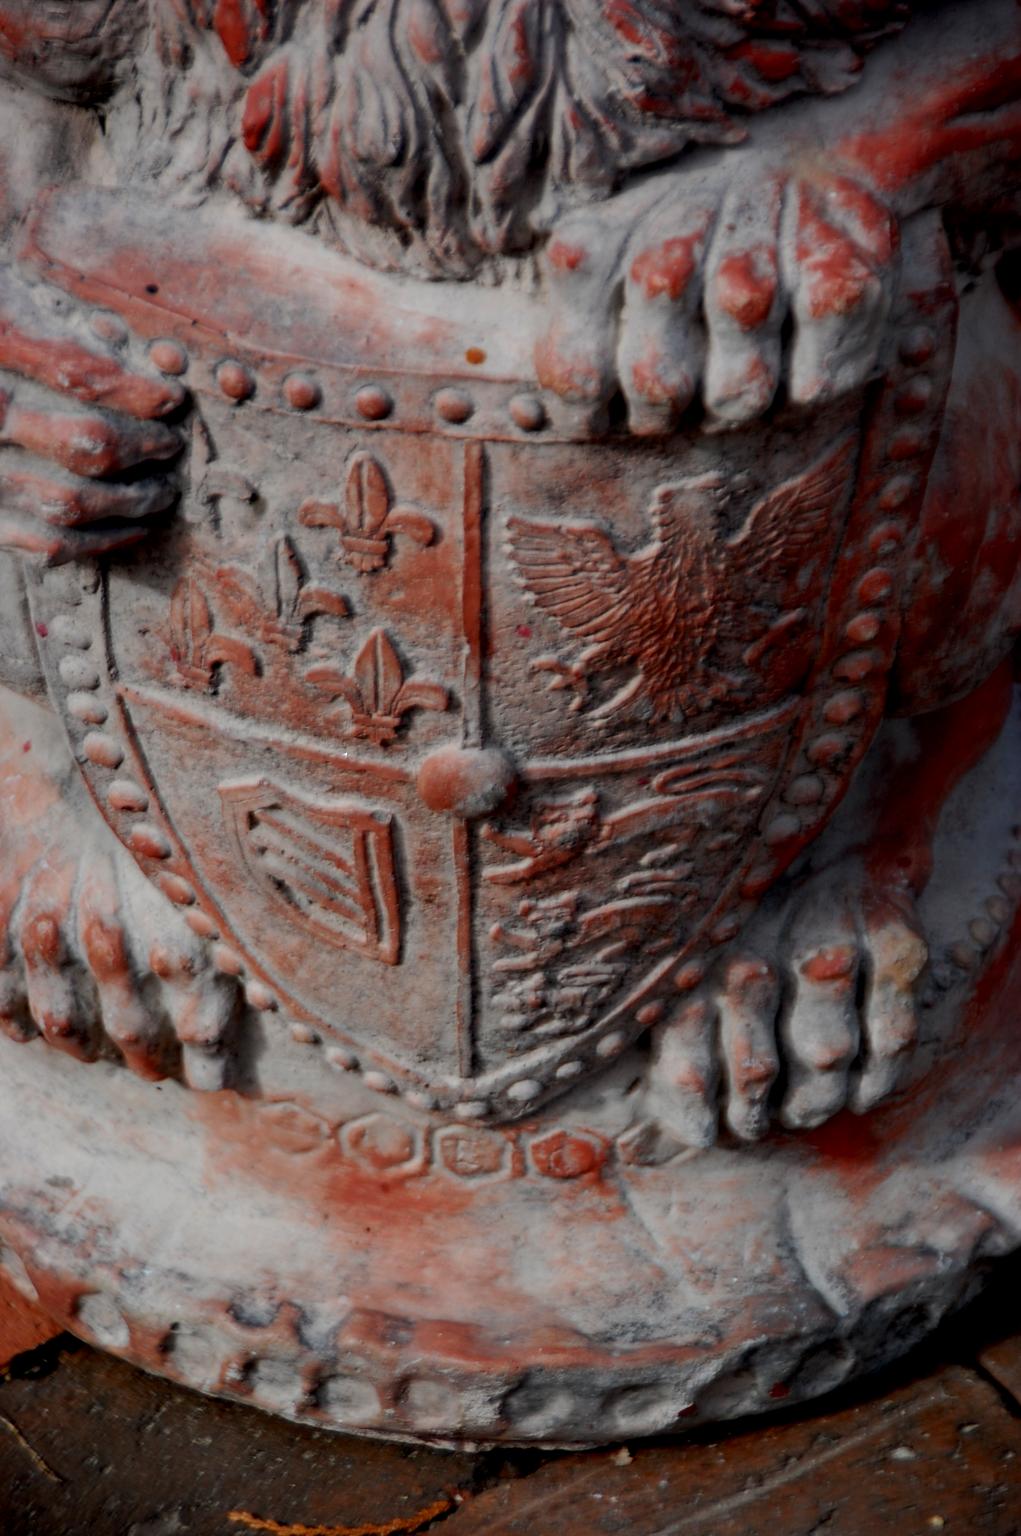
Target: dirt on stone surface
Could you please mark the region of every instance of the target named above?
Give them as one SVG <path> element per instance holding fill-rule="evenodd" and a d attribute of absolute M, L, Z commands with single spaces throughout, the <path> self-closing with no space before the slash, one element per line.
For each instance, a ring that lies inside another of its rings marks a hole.
<path fill-rule="evenodd" d="M 14 1357 L 0 1379 L 0 1533 L 4 1536 L 197 1536 L 407 1536 L 444 1530 L 444 1536 L 831 1536 L 933 1536 L 1016 1536 L 1021 1530 L 1021 1339 L 1015 1307 L 1021 1263 L 1008 1263 L 985 1296 L 912 1359 L 822 1406 L 688 1437 L 626 1444 L 593 1452 L 495 1451 L 477 1454 L 374 1442 L 292 1425 L 236 1403 L 219 1402 L 151 1377 L 61 1334 Z"/>

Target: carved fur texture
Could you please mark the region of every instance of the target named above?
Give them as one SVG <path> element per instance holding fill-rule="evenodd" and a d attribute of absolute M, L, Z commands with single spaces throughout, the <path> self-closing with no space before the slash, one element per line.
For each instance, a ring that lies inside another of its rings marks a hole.
<path fill-rule="evenodd" d="M 574 201 L 608 196 L 631 175 L 700 143 L 727 144 L 744 138 L 746 117 L 800 94 L 836 93 L 856 81 L 866 49 L 908 19 L 904 0 L 149 0 L 149 42 L 125 73 L 112 140 L 147 176 L 160 169 L 201 196 L 206 187 L 226 181 L 254 208 L 301 222 L 315 218 L 335 241 L 379 265 L 400 265 L 441 276 L 470 272 L 490 255 L 528 251 L 556 214 Z M 44 7 L 64 53 L 121 55 L 129 45 L 120 5 L 90 0 L 89 6 Z M 23 71 L 45 73 L 46 46 L 20 0 L 0 5 L 0 45 Z M 76 84 L 106 87 L 108 74 L 91 69 Z M 74 20 L 84 9 L 97 13 L 85 31 Z"/>

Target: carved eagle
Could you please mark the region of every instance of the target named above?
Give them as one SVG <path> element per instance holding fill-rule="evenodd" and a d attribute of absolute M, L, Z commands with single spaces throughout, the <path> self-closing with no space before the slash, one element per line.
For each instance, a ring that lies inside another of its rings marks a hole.
<path fill-rule="evenodd" d="M 584 707 L 594 678 L 633 668 L 633 678 L 588 717 L 605 720 L 638 700 L 652 722 L 698 717 L 733 694 L 754 693 L 763 699 L 777 690 L 770 672 L 770 652 L 803 624 L 821 591 L 836 521 L 843 516 L 854 448 L 849 438 L 802 474 L 773 489 L 754 506 L 736 533 L 728 537 L 721 531 L 721 513 L 733 494 L 722 476 L 712 474 L 661 485 L 653 494 L 649 512 L 655 536 L 634 554 L 621 553 L 607 529 L 592 521 L 540 522 L 512 516 L 507 525 L 508 548 L 518 581 L 535 604 L 585 647 L 573 664 L 543 658 L 533 665 L 554 674 L 550 687 L 574 689 L 573 711 Z"/>

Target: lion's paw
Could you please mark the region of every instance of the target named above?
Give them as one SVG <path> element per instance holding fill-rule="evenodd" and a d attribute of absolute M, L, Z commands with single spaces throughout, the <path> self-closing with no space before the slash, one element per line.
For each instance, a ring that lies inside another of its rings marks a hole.
<path fill-rule="evenodd" d="M 733 1135 L 745 1141 L 763 1137 L 773 1116 L 788 1129 L 814 1128 L 847 1106 L 858 1114 L 872 1109 L 895 1090 L 919 1036 L 917 984 L 929 954 L 912 902 L 903 891 L 876 887 L 864 878 L 812 883 L 795 898 L 774 959 L 738 952 L 726 956 L 657 1033 L 653 1049 L 652 1096 L 659 1116 L 688 1146 L 707 1147 L 716 1141 L 721 1117 Z"/>
<path fill-rule="evenodd" d="M 810 407 L 851 391 L 865 382 L 876 369 L 891 301 L 897 239 L 890 211 L 860 183 L 840 174 L 797 175 L 767 170 L 737 178 L 727 170 L 704 174 L 666 172 L 602 207 L 568 214 L 555 228 L 544 255 L 553 317 L 535 358 L 541 384 L 597 412 L 620 390 L 627 403 L 630 430 L 643 436 L 668 433 L 697 396 L 718 425 L 736 427 L 763 415 L 783 384 L 791 401 Z"/>
<path fill-rule="evenodd" d="M 115 1052 L 138 1075 L 157 1079 L 179 1073 L 190 1086 L 201 1089 L 223 1088 L 230 1058 L 229 1044 L 241 1001 L 237 980 L 219 973 L 210 963 L 201 944 L 174 912 L 154 911 L 147 900 L 130 902 L 130 886 L 143 878 L 127 862 L 93 850 L 63 859 L 53 849 L 22 877 L 7 878 L 0 890 L 0 1030 L 18 1041 L 42 1036 L 49 1044 L 83 1061 Z"/>

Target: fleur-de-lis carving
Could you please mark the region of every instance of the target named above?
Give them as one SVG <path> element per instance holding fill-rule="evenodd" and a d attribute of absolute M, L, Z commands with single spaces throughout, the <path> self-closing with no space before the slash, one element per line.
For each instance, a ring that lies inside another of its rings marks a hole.
<path fill-rule="evenodd" d="M 429 545 L 437 534 L 433 521 L 413 507 L 395 504 L 385 471 L 379 461 L 368 452 L 360 451 L 350 461 L 346 477 L 344 505 L 307 499 L 298 510 L 298 521 L 308 527 L 333 527 L 339 531 L 341 551 L 338 557 L 363 574 L 382 569 L 390 557 L 392 537 L 399 534 L 407 536 L 422 548 Z"/>
<path fill-rule="evenodd" d="M 258 666 L 255 651 L 241 639 L 215 631 L 212 611 L 207 597 L 197 577 L 189 572 L 178 582 L 171 597 L 169 616 L 170 653 L 175 665 L 175 681 L 183 686 L 205 690 L 211 687 L 217 667 L 230 664 L 249 676 L 255 676 Z"/>
<path fill-rule="evenodd" d="M 215 574 L 216 583 L 241 627 L 264 643 L 277 646 L 293 654 L 301 648 L 305 624 L 310 618 L 326 615 L 341 618 L 348 617 L 350 610 L 346 597 L 331 589 L 306 583 L 304 567 L 291 539 L 283 537 L 271 547 L 260 581 L 238 567 L 220 567 Z"/>
<path fill-rule="evenodd" d="M 371 631 L 357 655 L 350 676 L 331 665 L 315 665 L 305 673 L 307 680 L 334 700 L 344 699 L 351 711 L 350 737 L 369 740 L 378 746 L 386 746 L 395 739 L 404 715 L 415 708 L 442 711 L 448 709 L 449 695 L 445 688 L 433 682 L 406 679 L 403 665 L 393 643 L 382 628 Z"/>

